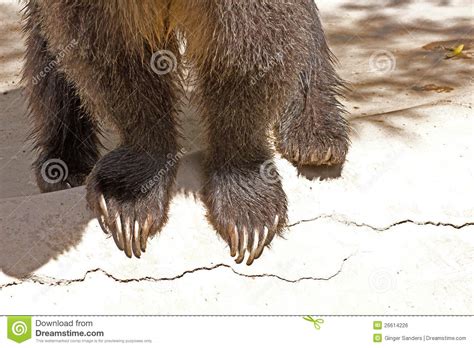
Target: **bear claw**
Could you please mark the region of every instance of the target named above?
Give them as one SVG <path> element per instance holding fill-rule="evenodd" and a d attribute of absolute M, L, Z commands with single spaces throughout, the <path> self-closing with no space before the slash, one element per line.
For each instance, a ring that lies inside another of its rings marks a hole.
<path fill-rule="evenodd" d="M 105 233 L 112 236 L 118 248 L 125 253 L 127 257 L 131 258 L 134 256 L 140 259 L 142 253 L 146 251 L 148 237 L 153 227 L 149 215 L 142 225 L 136 219 L 132 220 L 129 216 L 125 217 L 123 215 L 117 213 L 114 218 L 111 219 L 104 196 L 100 194 L 98 199 L 99 215 L 98 221 L 101 228 Z"/>
<path fill-rule="evenodd" d="M 231 257 L 237 257 L 234 261 L 238 264 L 242 263 L 245 258 L 247 250 L 249 253 L 246 264 L 249 266 L 253 264 L 254 260 L 258 259 L 262 254 L 265 247 L 268 241 L 269 231 L 276 232 L 278 227 L 279 220 L 279 216 L 276 215 L 273 226 L 270 230 L 268 227 L 264 226 L 262 233 L 257 229 L 253 230 L 252 246 L 249 244 L 250 240 L 250 236 L 247 228 L 242 228 L 242 233 L 239 233 L 237 227 L 234 227 L 231 231 L 229 241 Z"/>

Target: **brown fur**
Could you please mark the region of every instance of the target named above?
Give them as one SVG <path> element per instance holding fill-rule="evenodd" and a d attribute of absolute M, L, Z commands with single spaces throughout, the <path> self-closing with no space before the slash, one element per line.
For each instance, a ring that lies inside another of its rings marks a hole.
<path fill-rule="evenodd" d="M 24 76 L 30 96 L 30 105 L 35 124 L 36 143 L 41 155 L 35 163 L 39 186 L 44 192 L 81 184 L 87 175 L 88 201 L 106 232 L 112 233 L 118 246 L 129 256 L 140 256 L 148 237 L 158 232 L 166 221 L 171 189 L 176 173 L 176 166 L 162 174 L 167 157 L 177 155 L 179 134 L 176 116 L 182 91 L 184 67 L 192 67 L 200 109 L 207 131 L 209 147 L 206 161 L 207 179 L 203 191 L 209 219 L 240 262 L 249 251 L 249 265 L 284 227 L 287 219 L 287 202 L 279 178 L 268 180 L 261 172 L 266 165 L 272 167 L 273 152 L 268 131 L 275 128 L 276 146 L 284 156 L 296 164 L 335 164 L 343 162 L 348 148 L 347 126 L 337 99 L 342 85 L 332 66 L 332 58 L 323 33 L 315 4 L 310 0 L 96 0 L 28 0 L 26 8 L 25 28 L 28 46 Z M 62 158 L 71 171 L 68 181 L 53 185 L 46 183 L 39 174 L 44 163 L 50 158 Z M 101 122 L 108 122 L 115 126 L 121 136 L 120 146 L 99 160 L 97 134 Z M 156 50 L 167 50 L 176 57 L 177 69 L 165 75 L 157 75 L 149 62 Z M 44 64 L 60 57 L 54 69 L 36 83 L 32 82 Z M 78 140 L 79 145 L 71 146 L 71 139 Z"/>

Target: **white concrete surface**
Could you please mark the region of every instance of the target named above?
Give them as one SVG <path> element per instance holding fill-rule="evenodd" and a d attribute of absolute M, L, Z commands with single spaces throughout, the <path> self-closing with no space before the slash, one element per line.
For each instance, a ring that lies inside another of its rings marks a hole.
<path fill-rule="evenodd" d="M 333 170 L 320 168 L 299 172 L 284 160 L 277 160 L 290 204 L 290 224 L 284 239 L 278 239 L 253 266 L 236 265 L 228 255 L 228 249 L 204 219 L 205 210 L 194 194 L 200 187 L 199 153 L 186 157 L 181 165 L 177 190 L 170 212 L 170 221 L 140 260 L 128 260 L 103 233 L 86 208 L 83 188 L 39 195 L 29 168 L 32 158 L 24 141 L 27 131 L 24 100 L 19 85 L 22 45 L 18 30 L 16 1 L 0 0 L 0 163 L 0 307 L 4 313 L 67 314 L 303 314 L 309 312 L 328 314 L 473 314 L 474 203 L 472 81 L 474 43 L 472 39 L 472 1 L 373 1 L 355 2 L 338 0 L 319 3 L 331 45 L 339 58 L 341 75 L 352 84 L 353 90 L 346 101 L 353 130 L 353 145 L 340 177 L 322 181 L 319 177 L 334 176 Z M 196 115 L 189 109 L 182 116 L 187 121 L 186 134 L 196 142 L 184 144 L 190 150 L 202 148 Z M 446 48 L 458 43 L 466 44 L 462 57 L 446 60 Z"/>

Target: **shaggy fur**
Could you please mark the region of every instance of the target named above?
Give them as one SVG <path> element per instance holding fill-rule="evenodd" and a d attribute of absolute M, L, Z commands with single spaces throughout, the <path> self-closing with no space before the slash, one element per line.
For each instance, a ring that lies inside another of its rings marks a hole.
<path fill-rule="evenodd" d="M 35 130 L 36 146 L 40 153 L 35 165 L 40 188 L 45 192 L 83 184 L 86 177 L 88 204 L 97 215 L 104 231 L 113 235 L 118 246 L 129 256 L 139 256 L 145 251 L 147 238 L 157 233 L 166 221 L 171 189 L 176 175 L 176 166 L 166 167 L 167 158 L 177 156 L 179 135 L 176 116 L 182 91 L 183 68 L 191 65 L 201 112 L 207 131 L 209 145 L 206 162 L 207 180 L 203 189 L 203 199 L 208 209 L 208 217 L 216 230 L 228 244 L 237 262 L 242 262 L 248 252 L 247 264 L 251 264 L 283 229 L 287 221 L 287 200 L 274 165 L 270 129 L 275 131 L 276 147 L 284 156 L 297 165 L 341 164 L 348 150 L 347 124 L 342 115 L 343 111 L 337 100 L 342 85 L 333 68 L 333 62 L 313 0 L 95 0 L 28 0 L 25 10 L 25 29 L 28 45 L 24 73 Z M 99 159 L 99 124 L 108 122 L 115 126 L 122 139 L 118 148 Z M 69 170 L 67 181 L 52 185 L 42 179 L 41 170 L 46 161 L 57 158 L 65 162 Z M 177 69 L 162 75 L 157 75 L 149 61 L 157 50 L 167 50 L 176 57 Z M 45 76 L 37 79 L 43 68 L 51 62 L 55 63 Z M 270 179 L 264 173 L 269 167 L 273 173 Z"/>

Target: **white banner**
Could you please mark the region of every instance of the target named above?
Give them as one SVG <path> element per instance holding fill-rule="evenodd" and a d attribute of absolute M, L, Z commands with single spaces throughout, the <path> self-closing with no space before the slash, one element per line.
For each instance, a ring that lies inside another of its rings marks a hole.
<path fill-rule="evenodd" d="M 26 346 L 52 347 L 75 346 L 99 347 L 132 344 L 144 346 L 157 345 L 175 347 L 194 346 L 203 344 L 207 347 L 231 348 L 276 346 L 277 347 L 314 346 L 331 347 L 335 346 L 350 347 L 404 346 L 421 347 L 450 347 L 473 346 L 474 324 L 474 317 L 448 316 L 328 316 L 309 315 L 307 316 L 57 316 L 5 316 L 1 318 L 4 322 L 1 326 L 7 328 L 0 338 L 0 347 L 18 346 L 19 342 Z"/>

